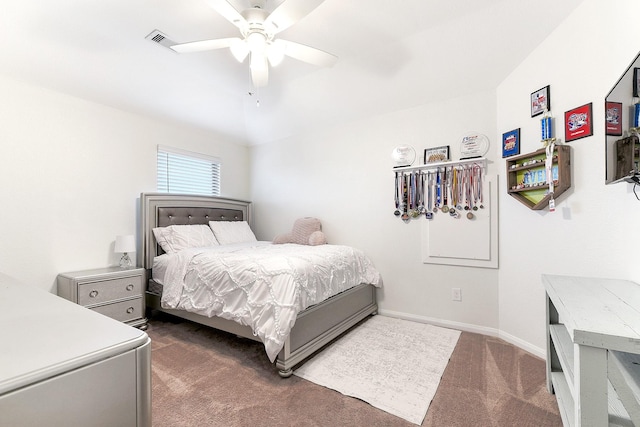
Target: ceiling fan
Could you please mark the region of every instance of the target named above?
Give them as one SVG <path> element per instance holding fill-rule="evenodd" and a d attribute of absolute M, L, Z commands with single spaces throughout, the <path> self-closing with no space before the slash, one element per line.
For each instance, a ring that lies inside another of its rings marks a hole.
<path fill-rule="evenodd" d="M 229 48 L 236 59 L 241 62 L 250 55 L 250 68 L 253 85 L 257 88 L 267 85 L 269 64 L 274 67 L 279 64 L 285 55 L 310 64 L 326 67 L 334 66 L 338 58 L 331 54 L 312 47 L 290 41 L 274 38 L 277 34 L 286 29 L 307 15 L 321 4 L 325 0 L 286 0 L 269 14 L 264 8 L 266 0 L 250 0 L 250 7 L 240 12 L 226 0 L 207 0 L 210 6 L 239 29 L 242 37 L 227 38 L 197 41 L 172 45 L 170 48 L 179 53 L 194 52 L 224 48 Z"/>

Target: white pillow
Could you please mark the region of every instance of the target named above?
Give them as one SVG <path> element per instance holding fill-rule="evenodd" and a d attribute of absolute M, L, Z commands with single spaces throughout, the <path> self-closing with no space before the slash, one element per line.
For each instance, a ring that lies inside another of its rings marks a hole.
<path fill-rule="evenodd" d="M 218 242 L 222 245 L 236 243 L 253 242 L 257 240 L 254 234 L 246 221 L 210 221 L 209 224 Z"/>
<path fill-rule="evenodd" d="M 153 228 L 153 232 L 157 242 L 166 253 L 173 253 L 188 248 L 192 248 L 213 246 L 217 246 L 218 242 L 215 237 L 210 227 L 204 224 L 192 225 L 173 225 L 166 227 Z"/>

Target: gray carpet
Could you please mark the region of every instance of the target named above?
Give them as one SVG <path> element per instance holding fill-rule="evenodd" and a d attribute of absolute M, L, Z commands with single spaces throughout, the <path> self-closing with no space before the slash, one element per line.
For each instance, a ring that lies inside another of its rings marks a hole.
<path fill-rule="evenodd" d="M 410 426 L 415 425 L 360 401 L 294 376 L 283 380 L 268 360 L 261 344 L 167 316 L 156 316 L 150 320 L 148 333 L 152 340 L 152 391 L 153 425 L 157 427 L 206 426 Z M 545 362 L 497 338 L 462 332 L 422 426 L 522 426 L 522 427 L 562 426 L 554 396 L 547 393 L 545 386 Z"/>

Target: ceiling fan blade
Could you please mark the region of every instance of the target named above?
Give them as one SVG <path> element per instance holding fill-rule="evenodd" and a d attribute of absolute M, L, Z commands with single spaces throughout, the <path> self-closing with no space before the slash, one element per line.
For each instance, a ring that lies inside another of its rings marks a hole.
<path fill-rule="evenodd" d="M 292 25 L 304 17 L 320 5 L 325 0 L 286 0 L 271 13 L 264 22 L 265 29 L 272 34 L 279 33 Z"/>
<path fill-rule="evenodd" d="M 222 39 L 203 40 L 201 41 L 189 42 L 170 46 L 171 49 L 179 53 L 187 53 L 218 49 L 230 47 L 235 40 L 240 41 L 240 38 L 224 38 Z"/>
<path fill-rule="evenodd" d="M 208 4 L 218 13 L 234 25 L 242 30 L 248 27 L 248 24 L 246 20 L 239 11 L 234 8 L 227 0 L 207 0 Z"/>
<path fill-rule="evenodd" d="M 268 82 L 268 67 L 267 58 L 263 55 L 256 55 L 252 53 L 251 56 L 251 62 L 250 66 L 252 81 L 255 88 L 266 86 Z"/>
<path fill-rule="evenodd" d="M 338 57 L 327 52 L 305 45 L 280 39 L 279 41 L 285 44 L 284 54 L 295 59 L 315 65 L 323 67 L 332 67 L 337 62 Z"/>

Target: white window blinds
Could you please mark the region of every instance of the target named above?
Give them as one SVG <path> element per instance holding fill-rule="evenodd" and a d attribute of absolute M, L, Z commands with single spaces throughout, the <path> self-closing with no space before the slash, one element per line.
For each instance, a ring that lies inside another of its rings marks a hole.
<path fill-rule="evenodd" d="M 220 196 L 220 159 L 211 156 L 159 145 L 157 153 L 157 188 L 158 192 L 173 193 L 207 195 Z"/>

